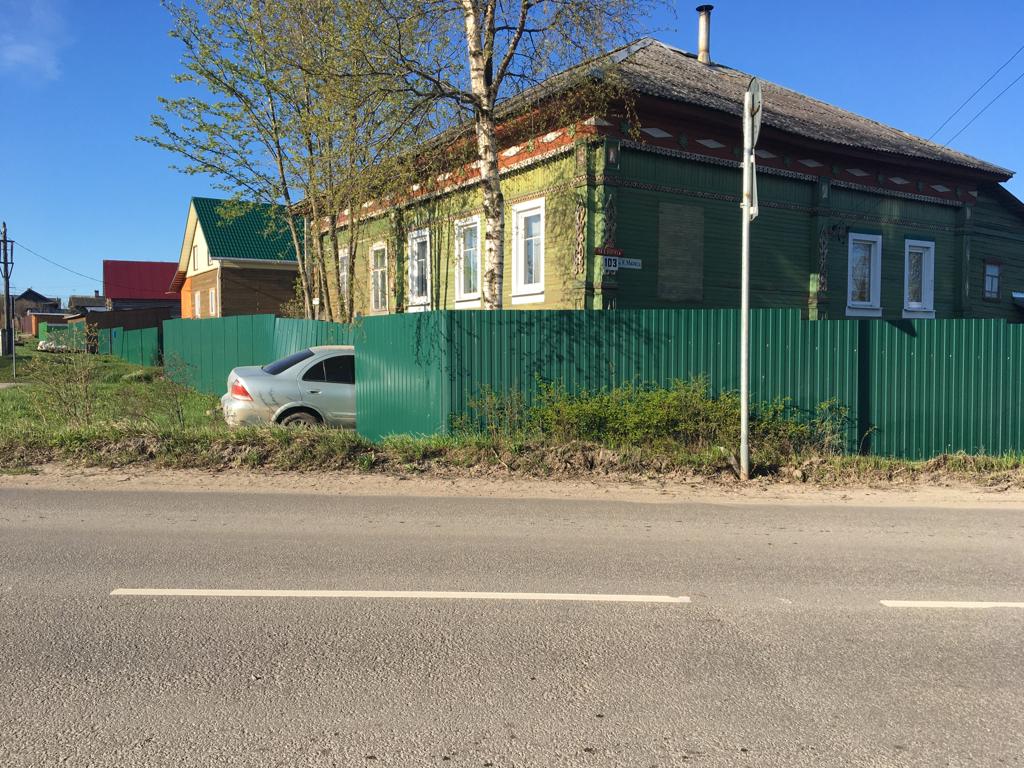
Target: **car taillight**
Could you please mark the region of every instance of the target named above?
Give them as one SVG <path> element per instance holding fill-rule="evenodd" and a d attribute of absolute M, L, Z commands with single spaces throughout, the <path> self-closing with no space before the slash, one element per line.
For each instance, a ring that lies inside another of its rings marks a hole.
<path fill-rule="evenodd" d="M 252 397 L 243 384 L 240 381 L 236 380 L 231 384 L 230 391 L 230 395 L 236 399 L 248 401 L 252 401 Z"/>

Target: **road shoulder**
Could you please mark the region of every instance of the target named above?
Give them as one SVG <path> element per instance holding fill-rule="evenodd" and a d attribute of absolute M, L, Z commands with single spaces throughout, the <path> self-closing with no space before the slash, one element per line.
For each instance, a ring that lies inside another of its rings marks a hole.
<path fill-rule="evenodd" d="M 651 503 L 763 504 L 865 506 L 914 506 L 968 508 L 1024 508 L 1024 491 L 1018 488 L 950 483 L 905 483 L 867 486 L 821 487 L 809 483 L 768 481 L 754 481 L 741 487 L 737 482 L 696 478 L 681 480 L 640 479 L 628 481 L 599 477 L 580 479 L 554 479 L 495 476 L 479 477 L 403 474 L 324 472 L 258 472 L 239 470 L 215 473 L 202 471 L 76 468 L 47 464 L 28 474 L 0 475 L 0 489 L 38 489 L 88 491 L 144 491 L 227 493 L 257 493 L 517 499 L 551 499 Z"/>

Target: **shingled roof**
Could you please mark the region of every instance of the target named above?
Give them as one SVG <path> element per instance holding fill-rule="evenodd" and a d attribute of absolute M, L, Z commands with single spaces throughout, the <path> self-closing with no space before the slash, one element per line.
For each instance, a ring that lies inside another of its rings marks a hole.
<path fill-rule="evenodd" d="M 254 203 L 246 203 L 235 209 L 235 203 L 214 198 L 194 197 L 192 201 L 210 252 L 211 259 L 236 259 L 281 262 L 296 262 L 295 254 L 289 230 L 285 222 L 286 210 L 284 206 Z"/>
<path fill-rule="evenodd" d="M 740 117 L 744 94 L 752 75 L 718 64 L 701 64 L 694 55 L 651 38 L 644 38 L 554 76 L 506 101 L 500 110 L 506 115 L 537 102 L 567 87 L 578 77 L 612 68 L 624 86 L 633 92 L 705 108 Z M 762 124 L 789 134 L 834 145 L 899 157 L 928 160 L 961 167 L 1005 180 L 1014 172 L 761 79 L 765 107 Z"/>

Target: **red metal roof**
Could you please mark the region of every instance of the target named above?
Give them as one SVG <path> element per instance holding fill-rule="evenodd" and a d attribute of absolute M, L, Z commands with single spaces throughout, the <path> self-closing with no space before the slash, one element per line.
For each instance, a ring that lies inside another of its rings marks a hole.
<path fill-rule="evenodd" d="M 103 272 L 104 294 L 108 299 L 148 299 L 171 300 L 181 295 L 176 292 L 168 292 L 168 288 L 175 276 L 178 266 L 177 262 L 158 262 L 115 260 L 103 260 Z"/>

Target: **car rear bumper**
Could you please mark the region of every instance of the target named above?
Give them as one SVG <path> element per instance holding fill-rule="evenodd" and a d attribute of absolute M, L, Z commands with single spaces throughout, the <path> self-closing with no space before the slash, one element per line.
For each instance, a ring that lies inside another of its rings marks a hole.
<path fill-rule="evenodd" d="M 229 394 L 224 394 L 221 399 L 221 409 L 227 424 L 231 427 L 258 425 L 271 423 L 273 415 L 265 406 L 254 402 L 236 399 Z"/>

